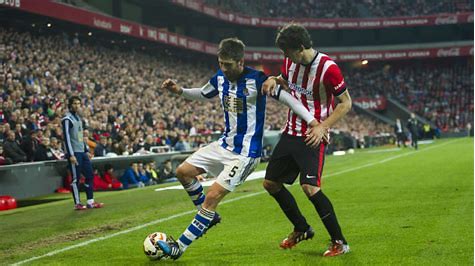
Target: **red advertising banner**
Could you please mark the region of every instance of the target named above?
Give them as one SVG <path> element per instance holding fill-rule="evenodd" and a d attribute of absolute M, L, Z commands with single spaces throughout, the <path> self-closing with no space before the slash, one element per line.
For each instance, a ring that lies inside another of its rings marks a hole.
<path fill-rule="evenodd" d="M 398 60 L 420 58 L 456 57 L 459 56 L 473 56 L 473 46 L 452 46 L 440 48 L 408 49 L 372 51 L 337 52 L 332 52 L 327 54 L 336 61 L 341 61 L 374 60 L 381 60 L 385 61 L 390 60 Z M 245 60 L 256 61 L 276 62 L 281 61 L 284 59 L 282 52 L 272 51 L 247 51 Z"/>
<path fill-rule="evenodd" d="M 356 98 L 352 99 L 352 102 L 359 107 L 364 109 L 375 110 L 385 110 L 387 105 L 387 101 L 385 97 L 383 96 L 379 96 L 381 97 L 371 98 L 364 97 Z"/>
<path fill-rule="evenodd" d="M 0 6 L 15 8 L 25 11 L 96 28 L 147 40 L 179 47 L 212 55 L 216 55 L 217 51 L 217 45 L 178 34 L 169 32 L 167 30 L 155 28 L 97 13 L 87 10 L 55 2 L 51 0 L 0 0 Z M 336 61 L 376 60 L 395 60 L 417 58 L 452 57 L 457 56 L 473 56 L 473 45 L 458 46 L 456 45 L 451 45 L 446 47 L 438 48 L 388 50 L 370 51 L 340 52 L 327 53 Z M 281 62 L 283 59 L 283 54 L 278 50 L 269 48 L 268 51 L 259 51 L 247 50 L 245 54 L 245 59 L 249 61 L 270 62 Z M 221 12 L 216 11 L 219 16 L 229 16 Z M 198 9 L 202 7 L 202 5 L 190 5 Z M 188 3 L 191 1 L 177 1 L 176 2 Z M 212 13 L 215 12 L 210 9 L 206 12 Z"/>
<path fill-rule="evenodd" d="M 172 3 L 197 11 L 212 17 L 232 23 L 249 26 L 278 28 L 292 21 L 300 23 L 310 29 L 371 29 L 376 28 L 399 27 L 428 26 L 450 24 L 473 23 L 473 12 L 467 12 L 451 14 L 440 14 L 424 16 L 410 17 L 400 17 L 378 18 L 361 19 L 359 18 L 345 19 L 341 18 L 335 19 L 317 19 L 277 18 L 252 17 L 233 13 L 225 12 L 206 5 L 198 0 L 172 0 Z"/>

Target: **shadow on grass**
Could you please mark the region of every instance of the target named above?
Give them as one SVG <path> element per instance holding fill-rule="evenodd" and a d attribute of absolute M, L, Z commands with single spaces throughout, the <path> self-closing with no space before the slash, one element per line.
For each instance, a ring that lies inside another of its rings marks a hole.
<path fill-rule="evenodd" d="M 25 207 L 35 205 L 47 203 L 53 202 L 66 200 L 70 198 L 57 198 L 55 199 L 36 199 L 18 200 L 17 203 L 17 207 L 22 208 L 20 207 Z"/>

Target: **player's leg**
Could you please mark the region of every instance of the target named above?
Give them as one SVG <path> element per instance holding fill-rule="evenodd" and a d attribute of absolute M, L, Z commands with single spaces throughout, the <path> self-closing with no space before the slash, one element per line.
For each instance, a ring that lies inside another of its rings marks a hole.
<path fill-rule="evenodd" d="M 78 184 L 80 176 L 81 171 L 79 165 L 80 164 L 73 165 L 69 162 L 69 158 L 68 161 L 68 167 L 71 172 L 72 178 L 71 187 L 71 191 L 73 198 L 75 207 L 75 210 L 82 210 L 86 209 L 86 206 L 82 205 L 80 201 L 80 196 Z"/>
<path fill-rule="evenodd" d="M 85 186 L 87 198 L 87 202 L 86 206 L 91 209 L 94 208 L 99 208 L 103 207 L 103 203 L 98 203 L 94 201 L 93 190 L 93 171 L 91 162 L 86 151 L 79 156 L 82 159 L 78 159 L 78 162 L 82 170 L 82 174 L 84 175 L 85 179 Z"/>
<path fill-rule="evenodd" d="M 219 184 L 215 182 L 209 189 L 207 192 L 205 201 L 202 207 L 195 216 L 191 223 L 179 238 L 177 243 L 182 253 L 184 252 L 192 242 L 202 236 L 206 232 L 214 218 L 216 214 L 216 209 L 219 203 L 230 191 L 224 188 Z"/>
<path fill-rule="evenodd" d="M 170 241 L 159 241 L 157 244 L 163 251 L 166 254 L 171 258 L 175 260 L 179 258 L 186 250 L 193 241 L 201 237 L 206 231 L 208 229 L 216 214 L 215 210 L 220 201 L 230 192 L 217 183 L 214 183 L 208 191 L 206 199 L 202 207 L 198 211 L 193 220 L 182 234 L 177 241 L 172 240 Z"/>
<path fill-rule="evenodd" d="M 219 163 L 218 159 L 220 148 L 217 142 L 214 142 L 200 149 L 188 158 L 177 168 L 176 173 L 178 179 L 183 186 L 195 206 L 199 210 L 205 199 L 205 195 L 203 191 L 203 188 L 200 182 L 196 177 L 206 172 L 210 172 L 215 174 L 220 172 L 222 169 L 222 165 L 220 168 L 216 168 L 217 163 Z"/>
<path fill-rule="evenodd" d="M 417 132 L 413 134 L 413 138 L 414 146 L 417 151 L 418 147 L 418 137 Z"/>
<path fill-rule="evenodd" d="M 203 191 L 203 187 L 196 177 L 197 176 L 205 172 L 203 169 L 196 167 L 185 161 L 178 167 L 176 173 L 177 173 L 177 177 L 180 182 L 183 186 L 185 190 L 188 194 L 193 203 L 199 211 L 201 206 L 205 199 L 205 195 Z"/>
<path fill-rule="evenodd" d="M 310 227 L 305 218 L 301 213 L 297 204 L 293 196 L 282 183 L 266 179 L 263 183 L 264 187 L 267 191 L 277 202 L 284 213 L 288 219 L 294 226 L 294 231 L 299 232 L 303 232 L 307 231 Z"/>
<path fill-rule="evenodd" d="M 294 246 L 299 242 L 313 237 L 313 230 L 307 222 L 305 218 L 301 213 L 293 195 L 287 190 L 283 183 L 293 183 L 299 172 L 298 166 L 291 154 L 291 148 L 295 143 L 296 139 L 288 136 L 283 136 L 279 141 L 270 159 L 268 166 L 267 166 L 265 179 L 263 185 L 270 195 L 275 199 L 286 216 L 295 228 L 293 230 L 286 239 L 284 239 L 280 245 L 283 248 L 290 248 Z"/>
<path fill-rule="evenodd" d="M 206 198 L 201 209 L 198 212 L 190 224 L 176 242 L 159 242 L 159 245 L 165 253 L 173 259 L 179 258 L 192 242 L 202 236 L 210 227 L 216 217 L 216 209 L 219 203 L 228 193 L 234 191 L 235 188 L 244 182 L 247 177 L 255 168 L 259 164 L 259 159 L 243 157 L 243 156 L 234 154 L 223 149 L 217 156 L 224 163 L 224 169 L 218 176 L 216 182 L 211 186 L 206 195 Z"/>
<path fill-rule="evenodd" d="M 304 147 L 302 154 L 306 160 L 300 160 L 299 163 L 301 170 L 300 182 L 303 190 L 314 206 L 327 231 L 331 237 L 331 244 L 328 250 L 324 254 L 324 256 L 334 256 L 346 253 L 349 251 L 349 247 L 343 235 L 331 202 L 321 189 L 321 179 L 324 162 L 325 150 L 325 146 L 322 142 L 316 150 L 309 147 Z"/>

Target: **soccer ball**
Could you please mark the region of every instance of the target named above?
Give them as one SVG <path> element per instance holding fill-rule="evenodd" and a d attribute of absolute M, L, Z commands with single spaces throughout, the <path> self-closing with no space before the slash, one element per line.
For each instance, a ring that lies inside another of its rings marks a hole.
<path fill-rule="evenodd" d="M 154 232 L 146 237 L 143 244 L 144 250 L 145 255 L 151 260 L 158 260 L 166 258 L 166 256 L 161 249 L 160 249 L 156 247 L 156 243 L 160 240 L 165 241 L 167 240 L 167 237 L 165 233 L 159 232 Z"/>

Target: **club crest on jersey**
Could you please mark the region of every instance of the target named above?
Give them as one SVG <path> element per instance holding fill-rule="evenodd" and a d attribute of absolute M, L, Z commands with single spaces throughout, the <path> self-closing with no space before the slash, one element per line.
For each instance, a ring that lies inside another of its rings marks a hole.
<path fill-rule="evenodd" d="M 249 92 L 247 87 L 246 86 L 243 90 L 243 94 L 246 96 L 249 96 Z"/>

